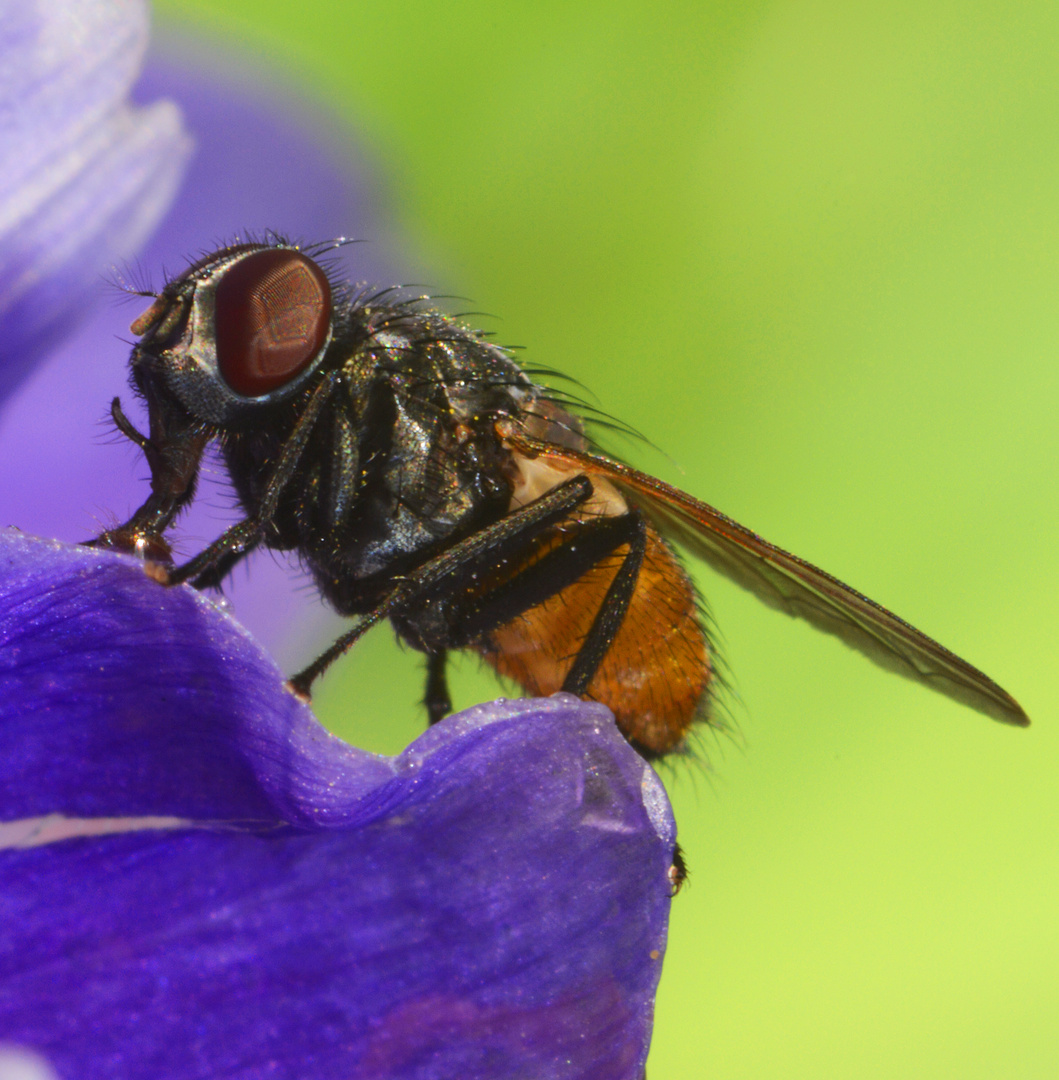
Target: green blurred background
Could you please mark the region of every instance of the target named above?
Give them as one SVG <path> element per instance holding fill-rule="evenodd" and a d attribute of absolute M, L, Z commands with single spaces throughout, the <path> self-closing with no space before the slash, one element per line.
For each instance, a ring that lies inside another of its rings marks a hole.
<path fill-rule="evenodd" d="M 1004 728 L 876 669 L 860 657 L 701 572 L 734 681 L 735 739 L 704 739 L 700 759 L 663 768 L 694 876 L 675 903 L 649 1072 L 650 1077 L 1055 1077 L 1059 1056 L 1059 803 L 1056 644 L 1059 363 L 1059 8 L 1049 3 L 565 3 L 167 1 L 156 4 L 163 27 L 195 28 L 266 59 L 269 82 L 325 103 L 339 140 L 351 132 L 374 153 L 406 259 L 484 311 L 499 313 L 498 338 L 586 382 L 606 409 L 646 433 L 672 457 L 618 443 L 615 449 L 867 592 L 991 673 L 1020 699 L 1036 724 L 1028 732 Z M 393 753 L 421 730 L 419 661 L 380 632 L 363 642 L 319 692 L 324 720 L 352 742 Z M 471 663 L 457 677 L 459 706 L 497 693 Z"/>

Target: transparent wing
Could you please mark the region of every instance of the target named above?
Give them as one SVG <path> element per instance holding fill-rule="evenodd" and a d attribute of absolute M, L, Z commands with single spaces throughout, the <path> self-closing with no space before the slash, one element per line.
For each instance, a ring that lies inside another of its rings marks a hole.
<path fill-rule="evenodd" d="M 1025 727 L 1030 721 L 1018 703 L 988 676 L 878 604 L 813 565 L 773 545 L 705 503 L 642 472 L 602 456 L 559 446 L 505 429 L 503 436 L 511 448 L 530 458 L 543 457 L 556 465 L 609 479 L 671 539 L 768 604 L 836 636 L 884 668 L 917 681 L 996 720 Z"/>

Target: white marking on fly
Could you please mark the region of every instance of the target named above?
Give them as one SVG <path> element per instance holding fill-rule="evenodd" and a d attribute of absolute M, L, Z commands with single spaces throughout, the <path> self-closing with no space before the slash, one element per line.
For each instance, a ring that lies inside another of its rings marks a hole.
<path fill-rule="evenodd" d="M 511 451 L 511 458 L 518 471 L 513 488 L 510 509 L 514 510 L 535 500 L 569 479 L 582 474 L 575 466 L 555 463 L 541 458 L 529 458 L 517 451 Z M 601 477 L 590 477 L 594 493 L 576 512 L 579 517 L 618 517 L 628 512 L 628 505 L 621 493 L 607 480 Z"/>

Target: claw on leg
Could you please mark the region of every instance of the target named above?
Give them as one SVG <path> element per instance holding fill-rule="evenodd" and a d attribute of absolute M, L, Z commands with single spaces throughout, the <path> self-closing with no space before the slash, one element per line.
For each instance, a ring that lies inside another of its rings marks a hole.
<path fill-rule="evenodd" d="M 121 527 L 116 529 L 106 530 L 98 536 L 82 545 L 135 555 L 147 563 L 153 563 L 171 567 L 173 563 L 171 547 L 163 536 Z"/>
<path fill-rule="evenodd" d="M 285 689 L 289 692 L 301 703 L 307 705 L 311 703 L 311 696 L 308 685 L 303 688 L 294 678 L 285 681 L 284 685 Z"/>

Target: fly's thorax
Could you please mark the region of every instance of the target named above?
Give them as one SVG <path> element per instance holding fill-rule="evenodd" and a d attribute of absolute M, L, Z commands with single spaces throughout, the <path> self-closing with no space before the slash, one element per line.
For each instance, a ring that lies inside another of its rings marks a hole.
<path fill-rule="evenodd" d="M 440 341 L 412 332 L 425 329 L 420 325 L 391 328 L 362 339 L 348 359 L 331 402 L 320 418 L 319 442 L 308 451 L 304 482 L 292 497 L 302 501 L 295 518 L 304 532 L 297 545 L 305 553 L 325 593 L 339 611 L 356 612 L 373 596 L 373 583 L 408 571 L 461 537 L 505 515 L 510 502 L 510 483 L 501 464 L 506 457 L 495 434 L 496 413 L 479 410 L 485 400 L 504 415 L 516 408 L 510 377 L 505 377 L 498 396 L 487 386 L 471 386 L 459 376 L 475 365 L 462 353 L 484 348 L 472 335 L 464 342 Z"/>
<path fill-rule="evenodd" d="M 389 379 L 404 396 L 430 402 L 453 425 L 487 424 L 494 416 L 516 414 L 540 391 L 506 351 L 483 338 L 480 333 L 436 312 L 410 310 L 397 306 L 389 309 L 352 306 L 347 313 L 352 334 L 359 334 L 380 375 Z"/>
<path fill-rule="evenodd" d="M 532 398 L 524 401 L 517 415 L 518 429 L 528 437 L 557 446 L 579 451 L 588 450 L 588 441 L 584 433 L 583 420 L 546 396 L 545 392 L 536 387 Z"/>

